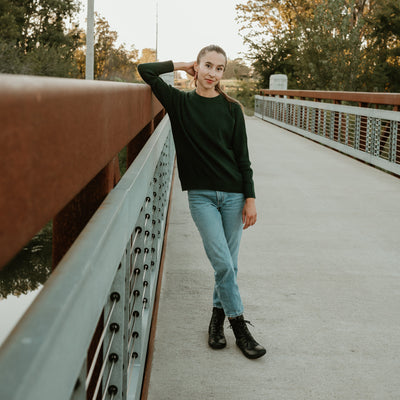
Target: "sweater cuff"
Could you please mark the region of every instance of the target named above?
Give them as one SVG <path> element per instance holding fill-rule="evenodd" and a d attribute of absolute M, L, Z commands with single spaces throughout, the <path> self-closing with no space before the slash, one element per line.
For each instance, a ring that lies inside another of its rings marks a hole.
<path fill-rule="evenodd" d="M 244 185 L 244 194 L 245 198 L 253 198 L 257 197 L 255 195 L 254 185 L 251 183 L 249 183 Z"/>

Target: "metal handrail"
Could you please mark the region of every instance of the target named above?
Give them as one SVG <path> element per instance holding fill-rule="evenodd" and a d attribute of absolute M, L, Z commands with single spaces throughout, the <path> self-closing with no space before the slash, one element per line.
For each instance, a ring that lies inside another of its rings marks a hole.
<path fill-rule="evenodd" d="M 73 229 L 66 228 L 60 233 L 58 227 L 68 225 L 72 219 L 88 220 L 109 191 L 115 186 L 119 176 L 119 169 L 116 156 L 124 146 L 128 146 L 129 163 L 138 152 L 156 123 L 163 109 L 147 85 L 110 82 L 0 74 L 0 129 L 1 133 L 0 166 L 0 270 L 49 220 L 63 218 L 60 224 L 55 223 L 53 256 L 55 266 L 75 238 L 70 236 Z M 79 216 L 69 215 L 65 208 L 75 198 L 79 199 L 78 209 L 83 211 Z M 90 184 L 88 199 L 78 196 Z M 98 202 L 93 207 L 92 202 L 98 198 Z"/>
<path fill-rule="evenodd" d="M 275 124 L 351 156 L 400 176 L 400 113 L 395 111 L 328 103 L 269 96 L 257 96 L 255 102 L 255 115 L 262 119 Z M 289 91 L 278 91 L 282 93 Z"/>
<path fill-rule="evenodd" d="M 165 217 L 157 227 L 158 234 L 153 245 L 156 250 L 155 265 L 152 276 L 145 279 L 150 282 L 145 309 L 137 305 L 141 317 L 135 317 L 135 330 L 140 332 L 139 340 L 135 340 L 134 347 L 135 360 L 134 371 L 127 371 L 127 338 L 133 333 L 128 330 L 128 301 L 130 294 L 128 278 L 130 266 L 131 239 L 144 217 L 141 208 L 154 189 L 153 179 L 161 167 L 165 170 L 163 190 L 158 194 L 163 203 L 163 212 L 165 216 L 168 205 L 171 184 L 174 150 L 169 120 L 166 116 L 159 125 L 120 182 L 110 193 L 56 269 L 25 315 L 0 349 L 0 398 L 9 400 L 86 399 L 85 387 L 87 352 L 98 321 L 104 310 L 104 315 L 110 316 L 110 309 L 114 308 L 110 322 L 119 326 L 104 338 L 104 345 L 110 353 L 118 355 L 118 361 L 104 358 L 102 368 L 109 387 L 102 388 L 103 397 L 108 389 L 116 399 L 139 399 L 144 368 L 153 306 L 165 226 Z M 116 303 L 110 299 L 110 293 L 118 292 L 122 298 Z M 140 246 L 144 239 L 140 234 L 134 246 Z M 137 290 L 139 282 L 132 290 Z M 126 387 L 129 379 L 130 387 Z M 100 383 L 96 389 L 100 391 Z"/>
<path fill-rule="evenodd" d="M 310 99 L 315 101 L 326 100 L 330 100 L 339 105 L 343 101 L 356 103 L 360 106 L 375 105 L 392 105 L 394 111 L 398 111 L 398 107 L 400 106 L 400 93 L 357 92 L 341 91 L 329 91 L 307 90 L 279 90 L 262 89 L 258 92 L 262 96 L 274 96 L 292 98 L 298 98 L 302 100 Z"/>

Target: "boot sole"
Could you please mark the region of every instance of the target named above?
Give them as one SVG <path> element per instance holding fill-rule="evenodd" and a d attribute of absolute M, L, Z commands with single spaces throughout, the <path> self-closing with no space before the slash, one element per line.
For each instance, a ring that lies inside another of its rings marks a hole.
<path fill-rule="evenodd" d="M 226 347 L 226 343 L 224 344 L 212 344 L 208 343 L 209 347 L 211 347 L 211 348 L 216 350 L 225 348 Z"/>
<path fill-rule="evenodd" d="M 260 353 L 252 355 L 250 354 L 248 354 L 244 351 L 238 346 L 238 347 L 242 352 L 245 357 L 249 359 L 256 359 L 261 357 L 265 355 L 266 354 L 266 350 L 262 351 Z"/>

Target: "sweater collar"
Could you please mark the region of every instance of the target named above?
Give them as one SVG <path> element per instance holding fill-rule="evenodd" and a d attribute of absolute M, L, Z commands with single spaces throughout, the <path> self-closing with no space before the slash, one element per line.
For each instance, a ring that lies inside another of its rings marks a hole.
<path fill-rule="evenodd" d="M 193 90 L 192 93 L 193 96 L 198 99 L 202 101 L 212 102 L 215 101 L 219 100 L 222 96 L 220 93 L 218 96 L 212 97 L 207 97 L 199 95 L 196 91 L 197 90 Z"/>

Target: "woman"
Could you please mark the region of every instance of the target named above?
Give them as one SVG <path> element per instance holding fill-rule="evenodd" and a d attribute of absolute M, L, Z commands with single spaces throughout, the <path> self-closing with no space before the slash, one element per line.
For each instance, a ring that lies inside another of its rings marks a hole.
<path fill-rule="evenodd" d="M 206 253 L 214 269 L 215 281 L 212 316 L 209 326 L 209 346 L 214 349 L 224 348 L 226 344 L 223 328 L 225 316 L 227 316 L 236 338 L 236 343 L 246 357 L 254 359 L 264 355 L 267 351 L 253 339 L 243 317 L 243 307 L 237 283 L 237 264 L 239 247 L 242 231 L 255 223 L 257 215 L 256 211 L 254 186 L 248 153 L 246 132 L 242 109 L 238 102 L 231 98 L 221 90 L 220 83 L 228 60 L 224 51 L 220 46 L 210 45 L 201 50 L 196 61 L 187 63 L 169 61 L 139 65 L 138 70 L 144 81 L 150 85 L 153 92 L 166 109 L 170 118 L 177 155 L 178 171 L 183 191 L 187 190 L 191 214 L 202 238 Z M 195 78 L 196 89 L 188 92 L 178 90 L 164 82 L 158 75 L 178 70 L 184 71 Z"/>

